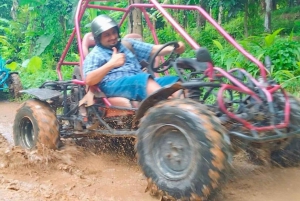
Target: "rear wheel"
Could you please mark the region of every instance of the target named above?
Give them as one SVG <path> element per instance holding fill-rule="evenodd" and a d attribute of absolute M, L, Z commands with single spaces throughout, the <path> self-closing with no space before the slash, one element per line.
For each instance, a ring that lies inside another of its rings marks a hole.
<path fill-rule="evenodd" d="M 22 86 L 20 78 L 18 74 L 10 74 L 9 83 L 9 91 L 10 95 L 12 98 L 16 98 L 20 97 L 20 90 L 22 90 Z"/>
<path fill-rule="evenodd" d="M 151 108 L 141 120 L 140 127 L 137 133 L 137 140 L 136 149 L 138 157 L 138 162 L 148 180 L 148 185 L 147 190 L 150 191 L 151 195 L 161 197 L 165 200 L 172 200 L 176 199 L 185 200 L 205 200 L 216 192 L 221 183 L 225 181 L 225 176 L 228 172 L 231 159 L 229 139 L 224 128 L 216 117 L 203 105 L 188 99 L 174 99 L 165 101 Z"/>
<path fill-rule="evenodd" d="M 53 149 L 57 149 L 60 143 L 59 126 L 54 112 L 48 104 L 44 102 L 34 99 L 24 102 L 17 111 L 14 122 L 13 129 L 13 133 L 14 141 L 16 146 L 20 146 L 26 149 L 33 149 L 42 146 Z"/>
<path fill-rule="evenodd" d="M 300 137 L 291 139 L 290 143 L 284 148 L 280 150 L 273 151 L 271 154 L 271 159 L 274 164 L 282 166 L 292 166 L 299 165 L 300 163 Z M 300 100 L 290 95 L 288 95 L 290 103 L 291 110 L 290 117 L 290 125 L 297 126 L 299 127 L 297 128 L 291 128 L 291 132 L 296 131 L 294 130 L 300 129 Z M 285 102 L 285 97 L 281 94 L 275 94 L 274 101 L 278 101 L 280 105 L 284 106 Z"/>

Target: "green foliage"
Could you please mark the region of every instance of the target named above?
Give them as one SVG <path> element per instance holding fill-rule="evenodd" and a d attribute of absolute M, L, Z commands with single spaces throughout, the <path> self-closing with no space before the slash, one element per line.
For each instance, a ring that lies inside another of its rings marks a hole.
<path fill-rule="evenodd" d="M 271 34 L 267 34 L 265 38 L 265 41 L 266 47 L 269 47 L 274 44 L 275 40 L 275 39 L 278 35 L 283 29 L 282 27 L 281 29 L 279 29 L 275 31 Z"/>
<path fill-rule="evenodd" d="M 19 63 L 13 62 L 9 64 L 6 64 L 6 67 L 13 71 L 14 71 L 18 68 L 18 64 Z"/>
<path fill-rule="evenodd" d="M 299 17 L 300 13 L 300 6 L 296 6 L 294 7 L 285 7 L 283 8 L 272 12 L 272 26 L 273 30 L 276 30 L 284 27 L 284 29 L 282 32 L 282 34 L 288 34 L 292 32 L 297 33 L 300 35 L 300 21 Z"/>
<path fill-rule="evenodd" d="M 36 42 L 35 51 L 34 49 L 33 55 L 37 55 L 38 56 L 43 53 L 47 46 L 49 45 L 53 38 L 54 34 L 50 34 L 52 35 L 43 35 L 38 38 Z"/>
<path fill-rule="evenodd" d="M 215 40 L 213 40 L 214 45 L 221 51 L 224 50 L 223 46 L 222 45 L 219 41 Z"/>
<path fill-rule="evenodd" d="M 26 67 L 26 70 L 27 72 L 32 74 L 40 70 L 42 66 L 42 61 L 40 57 L 36 56 L 35 56 L 31 58 L 28 63 L 25 67 Z"/>
<path fill-rule="evenodd" d="M 243 38 L 244 36 L 244 18 L 243 16 L 239 16 L 235 18 L 230 21 L 230 23 L 226 23 L 223 28 L 233 37 L 236 38 Z"/>
<path fill-rule="evenodd" d="M 8 45 L 8 43 L 5 36 L 0 36 L 0 43 L 2 43 L 4 45 Z"/>
<path fill-rule="evenodd" d="M 27 5 L 28 4 L 34 6 L 40 6 L 46 3 L 46 0 L 21 0 L 20 3 L 21 7 L 23 5 Z"/>
<path fill-rule="evenodd" d="M 56 63 L 62 52 L 65 46 L 70 33 L 72 32 L 73 24 L 69 24 L 71 18 L 73 5 L 78 2 L 74 0 L 36 0 L 32 1 L 22 0 L 19 5 L 17 20 L 13 21 L 9 21 L 9 16 L 5 19 L 0 18 L 0 40 L 2 45 L 0 45 L 1 57 L 8 59 L 13 59 L 15 62 L 7 66 L 11 69 L 20 73 L 22 82 L 24 88 L 37 87 L 47 80 L 57 80 L 56 67 Z M 71 70 L 69 69 L 63 69 L 66 78 L 70 78 Z M 70 54 L 67 59 L 76 59 L 72 61 L 78 60 L 78 57 L 74 56 L 74 54 Z M 71 51 L 76 53 L 77 48 L 76 46 L 72 46 Z"/>
<path fill-rule="evenodd" d="M 0 0 L 0 18 L 6 18 L 10 20 L 11 18 L 10 14 L 10 10 L 12 5 L 12 0 Z"/>
<path fill-rule="evenodd" d="M 259 60 L 263 61 L 266 56 L 270 56 L 272 64 L 271 75 L 274 79 L 280 83 L 289 90 L 292 91 L 298 90 L 300 86 L 297 82 L 299 82 L 300 74 L 300 43 L 291 39 L 290 37 L 282 38 L 284 37 L 279 37 L 279 33 L 284 29 L 279 29 L 272 33 L 264 36 L 250 37 L 249 38 L 239 42 L 243 47 L 254 55 Z M 258 67 L 249 61 L 247 59 L 231 46 L 227 45 L 221 45 L 221 43 L 217 41 L 213 41 L 219 51 L 213 51 L 213 57 L 216 65 L 224 68 L 227 70 L 238 67 L 239 68 L 244 68 L 253 75 L 258 77 L 259 71 Z"/>
<path fill-rule="evenodd" d="M 271 55 L 272 62 L 274 66 L 274 70 L 276 71 L 283 70 L 295 71 L 296 74 L 298 68 L 297 63 L 300 59 L 298 55 L 300 54 L 300 43 L 296 41 L 290 41 L 286 39 L 280 39 L 276 41 L 275 41 L 273 45 L 269 47 L 266 48 L 266 54 Z"/>

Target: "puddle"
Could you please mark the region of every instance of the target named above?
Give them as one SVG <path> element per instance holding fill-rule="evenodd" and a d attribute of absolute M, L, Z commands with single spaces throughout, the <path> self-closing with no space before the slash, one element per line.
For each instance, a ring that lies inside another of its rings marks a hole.
<path fill-rule="evenodd" d="M 0 97 L 0 99 L 0 135 L 1 135 L 7 140 L 10 145 L 12 145 L 14 144 L 13 139 L 12 132 L 13 134 L 13 124 L 17 108 L 18 108 L 21 103 L 15 102 L 3 101 L 2 102 Z"/>
<path fill-rule="evenodd" d="M 10 145 L 13 145 L 14 143 L 12 134 L 13 132 L 13 125 L 14 124 L 10 123 L 4 125 L 0 123 L 0 133 L 7 141 Z"/>

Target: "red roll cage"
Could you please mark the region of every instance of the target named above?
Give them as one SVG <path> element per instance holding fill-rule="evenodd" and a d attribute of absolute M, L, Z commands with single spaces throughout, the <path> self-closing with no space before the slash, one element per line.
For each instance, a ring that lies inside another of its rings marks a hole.
<path fill-rule="evenodd" d="M 172 26 L 184 39 L 193 49 L 198 49 L 200 46 L 179 24 L 165 9 L 191 10 L 196 11 L 206 19 L 227 41 L 249 60 L 255 64 L 260 69 L 260 76 L 263 82 L 267 83 L 267 72 L 265 66 L 258 60 L 241 46 L 202 8 L 198 6 L 182 5 L 171 5 L 158 3 L 157 0 L 149 0 L 149 3 L 136 4 L 132 4 L 125 8 L 120 8 L 108 6 L 94 5 L 89 3 L 98 0 L 79 0 L 75 16 L 75 26 L 59 61 L 56 69 L 58 74 L 59 80 L 63 80 L 61 72 L 61 65 L 77 65 L 82 66 L 84 58 L 83 54 L 80 27 L 80 22 L 86 9 L 91 8 L 99 9 L 103 10 L 120 11 L 124 13 L 119 25 L 121 26 L 131 10 L 135 8 L 140 9 L 151 32 L 155 43 L 159 44 L 155 29 L 152 24 L 149 16 L 145 9 L 150 8 L 155 8 L 165 17 Z M 237 69 L 233 69 L 228 72 L 221 68 L 210 65 L 206 71 L 206 75 L 213 81 L 213 76 L 224 77 L 228 79 L 234 85 L 223 83 L 218 93 L 217 100 L 221 110 L 230 117 L 242 123 L 246 127 L 251 130 L 262 131 L 285 128 L 289 125 L 290 107 L 287 95 L 283 90 L 280 85 L 276 84 L 271 86 L 266 87 L 264 86 L 243 69 L 238 69 L 249 78 L 256 86 L 262 90 L 267 100 L 268 104 L 272 104 L 273 100 L 272 94 L 279 90 L 281 90 L 284 94 L 286 99 L 285 110 L 285 116 L 284 121 L 276 125 L 257 127 L 249 122 L 238 117 L 233 113 L 230 112 L 226 109 L 222 95 L 225 90 L 232 90 L 247 94 L 251 96 L 260 102 L 262 101 L 257 95 L 256 93 L 233 77 L 231 73 Z M 79 62 L 75 62 L 65 61 L 66 56 L 75 37 L 76 36 L 80 58 Z M 84 85 L 84 81 L 74 80 L 72 81 L 75 83 Z M 107 100 L 104 100 L 107 105 L 110 105 Z"/>

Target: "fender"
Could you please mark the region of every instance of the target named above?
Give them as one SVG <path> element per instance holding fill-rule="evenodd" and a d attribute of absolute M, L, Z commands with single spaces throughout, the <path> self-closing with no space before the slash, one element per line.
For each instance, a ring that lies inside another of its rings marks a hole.
<path fill-rule="evenodd" d="M 23 93 L 27 94 L 32 95 L 40 100 L 45 101 L 50 99 L 53 98 L 57 97 L 61 95 L 61 92 L 59 91 L 49 89 L 45 88 L 31 88 L 33 89 L 22 90 L 19 92 L 23 94 Z"/>
<path fill-rule="evenodd" d="M 173 85 L 169 85 L 160 89 L 146 98 L 146 99 L 141 102 L 140 106 L 136 112 L 135 121 L 136 122 L 142 118 L 148 109 L 155 105 L 157 103 L 163 100 L 165 100 L 175 92 L 184 88 L 181 83 L 174 83 Z"/>

